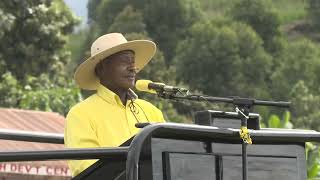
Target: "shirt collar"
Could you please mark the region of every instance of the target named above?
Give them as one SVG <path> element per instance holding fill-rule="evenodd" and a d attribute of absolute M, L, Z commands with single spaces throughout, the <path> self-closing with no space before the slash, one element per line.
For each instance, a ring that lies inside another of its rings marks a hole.
<path fill-rule="evenodd" d="M 122 104 L 122 103 L 119 96 L 112 91 L 110 90 L 106 87 L 100 84 L 99 83 L 99 87 L 97 89 L 97 95 L 106 101 L 111 103 Z M 129 89 L 128 90 L 127 95 L 129 98 L 130 99 L 137 99 L 138 97 L 134 92 L 133 90 Z"/>

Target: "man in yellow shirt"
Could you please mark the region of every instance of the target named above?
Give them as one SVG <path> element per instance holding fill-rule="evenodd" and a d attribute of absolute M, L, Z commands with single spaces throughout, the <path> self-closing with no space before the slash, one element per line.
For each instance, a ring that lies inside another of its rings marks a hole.
<path fill-rule="evenodd" d="M 96 93 L 85 100 L 72 107 L 67 116 L 65 131 L 65 145 L 69 148 L 111 147 L 117 147 L 136 134 L 140 130 L 134 126 L 136 123 L 147 122 L 164 122 L 163 116 L 160 110 L 148 102 L 137 98 L 136 94 L 131 89 L 135 84 L 135 75 L 140 70 L 149 62 L 155 53 L 156 47 L 152 41 L 142 40 L 127 41 L 121 33 L 111 33 L 100 37 L 92 44 L 91 51 L 91 57 L 82 63 L 77 69 L 75 73 L 75 81 L 81 88 L 89 90 L 96 90 Z M 67 162 L 74 176 L 93 164 L 97 160 L 76 160 Z"/>

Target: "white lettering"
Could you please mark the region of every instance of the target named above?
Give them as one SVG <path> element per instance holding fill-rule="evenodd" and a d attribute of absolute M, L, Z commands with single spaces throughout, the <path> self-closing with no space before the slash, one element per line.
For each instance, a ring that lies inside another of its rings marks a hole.
<path fill-rule="evenodd" d="M 1 163 L 0 166 L 0 171 L 3 171 L 1 172 L 6 171 L 7 164 L 3 163 Z"/>
<path fill-rule="evenodd" d="M 0 172 L 13 173 L 27 174 L 40 175 L 59 176 L 71 176 L 71 173 L 69 168 L 65 166 L 49 166 L 32 164 L 14 163 L 0 163 Z"/>

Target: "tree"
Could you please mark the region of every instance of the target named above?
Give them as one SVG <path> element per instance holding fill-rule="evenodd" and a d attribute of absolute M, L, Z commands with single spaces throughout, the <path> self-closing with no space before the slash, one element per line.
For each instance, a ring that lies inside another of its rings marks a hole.
<path fill-rule="evenodd" d="M 199 2 L 191 0 L 155 0 L 151 1 L 145 0 L 143 1 L 139 0 L 135 0 L 135 7 L 143 7 L 143 13 L 144 17 L 147 27 L 147 31 L 154 40 L 158 43 L 161 50 L 165 53 L 166 62 L 169 66 L 171 64 L 177 44 L 180 39 L 184 39 L 188 34 L 187 29 L 194 23 L 202 19 L 202 14 L 200 8 Z"/>
<path fill-rule="evenodd" d="M 320 108 L 318 101 L 319 101 L 319 97 L 317 95 L 319 91 L 319 85 L 320 79 L 319 75 L 320 67 L 319 52 L 317 45 L 311 42 L 310 40 L 303 39 L 290 42 L 285 47 L 282 52 L 276 60 L 277 61 L 273 71 L 270 77 L 269 86 L 269 91 L 273 99 L 279 100 L 292 101 L 292 121 L 297 128 L 309 128 L 318 130 L 320 129 L 320 125 L 316 119 L 320 117 L 317 108 Z M 275 109 L 274 113 L 280 112 Z"/>
<path fill-rule="evenodd" d="M 318 144 L 318 146 L 312 143 L 308 142 L 306 144 L 306 155 L 308 168 L 307 170 L 308 180 L 320 179 L 320 148 Z"/>
<path fill-rule="evenodd" d="M 62 0 L 32 0 L 18 1 L 15 0 L 11 1 L 0 1 L 0 9 L 1 19 L 7 24 L 0 24 L 1 27 L 6 26 L 6 28 L 1 28 L 0 33 L 0 56 L 6 64 L 6 68 L 19 80 L 22 80 L 26 74 L 37 76 L 44 72 L 52 74 L 63 72 L 64 65 L 69 59 L 70 53 L 63 49 L 66 42 L 66 35 L 72 31 L 74 26 L 78 21 L 72 13 L 71 13 Z"/>
<path fill-rule="evenodd" d="M 58 112 L 63 115 L 67 114 L 70 108 L 78 102 L 82 100 L 82 95 L 81 97 L 80 89 L 73 84 L 71 80 L 67 80 L 64 86 L 59 85 L 57 82 L 52 82 L 49 78 L 47 74 L 43 74 L 38 77 L 28 76 L 27 80 L 27 84 L 21 89 L 22 94 L 19 100 L 19 107 L 23 109 L 33 109 L 38 110 Z"/>
<path fill-rule="evenodd" d="M 201 91 L 207 94 L 217 96 L 229 96 L 233 95 L 261 97 L 268 97 L 267 86 L 265 80 L 270 74 L 271 58 L 264 50 L 262 46 L 262 42 L 258 35 L 247 25 L 224 20 L 216 22 L 214 21 L 200 22 L 192 26 L 190 32 L 190 36 L 179 44 L 176 54 L 175 61 L 178 75 L 178 79 L 189 85 L 193 88 Z"/>
<path fill-rule="evenodd" d="M 294 41 L 287 45 L 287 46 L 277 60 L 278 61 L 278 65 L 274 70 L 271 77 L 271 91 L 274 97 L 278 99 L 289 99 L 289 93 L 293 88 L 295 84 L 299 81 L 304 81 L 306 87 L 309 89 L 310 93 L 317 93 L 320 85 L 320 79 L 319 75 L 320 71 L 320 62 L 319 58 L 320 56 L 320 52 L 318 46 L 309 40 L 304 39 L 302 40 Z"/>
<path fill-rule="evenodd" d="M 92 24 L 92 22 L 97 21 L 97 7 L 99 7 L 99 4 L 104 0 L 89 0 L 87 5 L 88 13 L 88 18 L 89 24 Z"/>
<path fill-rule="evenodd" d="M 0 95 L 1 93 L 0 100 L 0 107 L 18 107 L 19 103 L 19 98 L 20 98 L 22 93 L 21 90 L 21 86 L 15 77 L 14 78 L 10 72 L 8 72 L 3 74 L 2 74 L 1 78 L 0 89 Z"/>
<path fill-rule="evenodd" d="M 275 114 L 271 114 L 267 122 L 268 128 L 281 128 L 292 129 L 293 127 L 293 123 L 292 125 L 290 118 L 291 120 L 291 113 L 289 111 L 285 111 L 283 114 L 283 116 L 281 120 L 279 116 Z"/>
<path fill-rule="evenodd" d="M 240 0 L 234 4 L 233 9 L 232 7 L 229 13 L 234 20 L 239 21 L 246 23 L 252 27 L 260 36 L 264 42 L 264 46 L 268 52 L 273 53 L 277 52 L 281 46 L 281 41 L 278 39 L 281 34 L 279 29 L 280 25 L 280 20 L 278 15 L 276 12 L 268 2 L 268 1 L 244 0 Z"/>
<path fill-rule="evenodd" d="M 9 72 L 3 74 L 0 79 L 2 83 L 0 85 L 0 106 L 2 107 L 17 108 L 28 109 L 57 112 L 65 116 L 71 106 L 77 103 L 82 97 L 79 88 L 77 88 L 68 80 L 65 86 L 61 86 L 56 82 L 52 82 L 49 78 L 47 74 L 43 74 L 38 77 L 31 76 L 27 76 L 26 84 L 22 84 Z"/>
<path fill-rule="evenodd" d="M 290 95 L 293 105 L 292 111 L 293 117 L 292 121 L 296 127 L 309 129 L 313 129 L 319 131 L 320 131 L 320 121 L 319 123 L 320 113 L 319 111 L 320 107 L 320 97 L 318 94 L 314 94 L 310 92 L 304 81 L 298 81 L 294 86 L 292 90 L 289 95 Z"/>
<path fill-rule="evenodd" d="M 320 13 L 320 1 L 316 0 L 308 0 L 307 3 L 308 3 L 307 10 L 310 21 L 311 26 L 316 29 L 320 28 L 320 19 L 319 21 Z"/>
<path fill-rule="evenodd" d="M 14 0 L 12 1 L 1 1 L 0 4 L 0 28 L 0 70 L 1 74 L 0 81 L 0 107 L 32 109 L 58 112 L 65 115 L 70 107 L 82 98 L 80 92 L 67 77 L 65 73 L 65 65 L 70 59 L 70 52 L 64 49 L 67 41 L 67 35 L 73 31 L 73 27 L 79 22 L 67 7 L 62 0 L 30 0 L 20 1 Z"/>
<path fill-rule="evenodd" d="M 111 25 L 108 30 L 110 32 L 120 32 L 125 34 L 128 33 L 136 33 L 147 34 L 146 30 L 146 26 L 143 20 L 143 18 L 142 13 L 136 10 L 134 10 L 132 6 L 128 5 L 116 16 L 114 21 Z"/>
<path fill-rule="evenodd" d="M 91 21 L 91 23 L 97 24 L 103 33 L 104 32 L 108 29 L 108 27 L 114 22 L 114 18 L 128 5 L 131 5 L 131 1 L 130 3 L 129 0 L 89 0 L 88 5 L 88 17 Z"/>

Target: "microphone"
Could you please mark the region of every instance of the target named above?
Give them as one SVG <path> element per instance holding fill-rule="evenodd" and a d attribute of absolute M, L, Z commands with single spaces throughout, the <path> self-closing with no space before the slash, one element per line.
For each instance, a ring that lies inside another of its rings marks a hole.
<path fill-rule="evenodd" d="M 156 83 L 149 80 L 137 80 L 135 86 L 137 90 L 151 93 L 156 94 L 158 93 L 156 92 L 175 92 L 173 93 L 180 92 L 188 92 L 188 90 L 187 89 L 171 86 L 166 85 L 163 83 Z"/>

